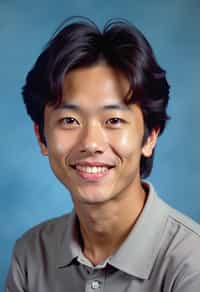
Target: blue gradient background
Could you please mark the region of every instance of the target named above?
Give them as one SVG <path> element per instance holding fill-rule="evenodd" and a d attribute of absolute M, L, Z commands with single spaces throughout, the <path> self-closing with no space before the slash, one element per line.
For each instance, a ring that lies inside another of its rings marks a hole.
<path fill-rule="evenodd" d="M 1 93 L 0 122 L 1 126 L 0 147 L 1 168 L 0 173 L 0 192 L 1 196 L 0 213 L 1 234 L 0 239 L 0 291 L 3 291 L 3 285 L 15 239 L 26 230 L 36 224 L 51 217 L 55 217 L 68 211 L 73 207 L 68 193 L 52 174 L 47 159 L 41 156 L 32 129 L 32 123 L 26 114 L 20 94 L 21 86 L 23 85 L 25 76 L 46 42 L 59 24 L 67 17 L 73 15 L 81 15 L 88 16 L 101 25 L 110 17 L 124 17 L 136 24 L 144 33 L 149 40 L 153 47 L 159 62 L 168 72 L 167 76 L 171 86 L 171 98 L 169 108 L 169 113 L 172 117 L 164 134 L 160 139 L 157 148 L 153 173 L 150 178 L 163 198 L 173 206 L 200 222 L 200 172 L 199 168 L 200 160 L 200 132 L 199 128 L 200 104 L 200 0 L 173 0 L 163 1 L 149 0 L 100 1 L 94 0 L 74 1 L 54 1 L 46 0 L 24 1 L 0 0 L 0 83 Z"/>

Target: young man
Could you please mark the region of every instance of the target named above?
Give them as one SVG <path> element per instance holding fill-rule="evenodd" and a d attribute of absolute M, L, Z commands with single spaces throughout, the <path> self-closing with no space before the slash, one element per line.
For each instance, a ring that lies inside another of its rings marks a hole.
<path fill-rule="evenodd" d="M 51 39 L 28 75 L 23 90 L 24 101 L 28 112 L 34 123 L 34 129 L 43 155 L 47 155 L 52 169 L 57 178 L 70 190 L 74 206 L 73 213 L 42 223 L 27 232 L 16 242 L 6 287 L 6 292 L 71 292 L 75 291 L 128 292 L 200 292 L 200 226 L 170 207 L 158 197 L 152 185 L 141 180 L 150 174 L 157 137 L 163 132 L 168 118 L 166 110 L 168 102 L 169 86 L 165 76 L 165 72 L 157 63 L 149 43 L 135 27 L 124 21 L 108 23 L 101 32 L 92 22 L 83 20 L 68 24 Z"/>

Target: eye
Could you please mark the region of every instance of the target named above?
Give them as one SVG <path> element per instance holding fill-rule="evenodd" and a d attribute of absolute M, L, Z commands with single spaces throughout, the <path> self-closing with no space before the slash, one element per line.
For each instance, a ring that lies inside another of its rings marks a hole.
<path fill-rule="evenodd" d="M 61 124 L 65 126 L 66 127 L 73 127 L 79 125 L 79 124 L 78 120 L 72 117 L 63 117 L 65 118 L 61 119 Z"/>
<path fill-rule="evenodd" d="M 110 126 L 119 126 L 124 123 L 125 123 L 125 120 L 122 119 L 117 117 L 114 117 L 109 119 L 106 121 L 106 125 L 107 124 Z"/>
<path fill-rule="evenodd" d="M 63 118 L 63 123 L 68 124 L 78 123 L 78 122 L 75 118 L 71 117 L 67 117 Z"/>

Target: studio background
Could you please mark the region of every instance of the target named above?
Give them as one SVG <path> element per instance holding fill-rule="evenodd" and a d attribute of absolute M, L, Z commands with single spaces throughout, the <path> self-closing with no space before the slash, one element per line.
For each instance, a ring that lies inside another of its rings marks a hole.
<path fill-rule="evenodd" d="M 140 0 L 108 1 L 104 0 L 64 1 L 37 0 L 33 1 L 25 0 L 18 1 L 6 0 L 0 0 L 0 122 L 1 126 L 0 145 L 0 193 L 1 197 L 0 206 L 0 222 L 1 226 L 0 241 L 0 291 L 3 291 L 3 285 L 10 260 L 12 249 L 16 239 L 26 230 L 44 220 L 58 216 L 72 209 L 72 204 L 68 192 L 55 178 L 50 169 L 47 158 L 41 156 L 32 128 L 32 123 L 25 111 L 21 95 L 21 90 L 25 77 L 45 44 L 60 23 L 66 18 L 73 15 L 80 15 L 89 17 L 102 27 L 106 20 L 112 17 L 123 17 L 135 24 L 145 35 L 150 42 L 154 50 L 158 61 L 167 71 L 167 78 L 171 86 L 169 113 L 172 118 L 168 125 L 164 135 L 160 137 L 155 154 L 155 159 L 153 172 L 150 178 L 162 198 L 174 207 L 187 214 L 200 223 L 200 114 L 200 0 L 194 0 Z"/>

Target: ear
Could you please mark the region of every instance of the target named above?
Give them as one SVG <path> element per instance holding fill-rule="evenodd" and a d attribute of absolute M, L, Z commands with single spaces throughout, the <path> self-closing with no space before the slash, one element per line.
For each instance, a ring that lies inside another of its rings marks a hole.
<path fill-rule="evenodd" d="M 160 130 L 159 128 L 157 129 L 153 129 L 142 148 L 142 152 L 143 156 L 148 157 L 150 157 L 152 155 L 153 151 L 154 147 L 155 148 L 157 140 Z"/>
<path fill-rule="evenodd" d="M 46 155 L 48 155 L 48 151 L 47 147 L 44 143 L 44 142 L 41 141 L 41 137 L 39 132 L 39 128 L 38 124 L 34 124 L 34 132 L 36 137 L 39 144 L 42 155 L 48 156 Z"/>

